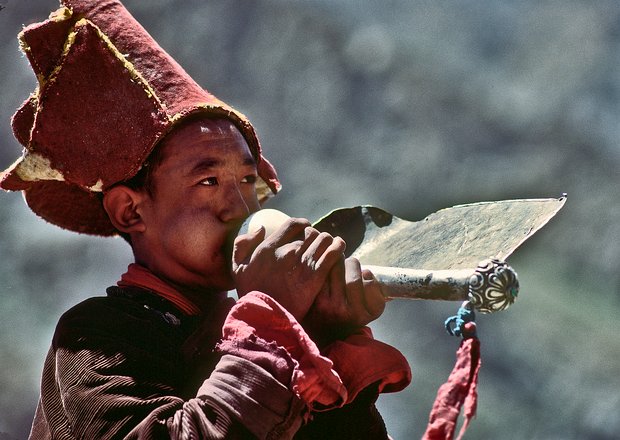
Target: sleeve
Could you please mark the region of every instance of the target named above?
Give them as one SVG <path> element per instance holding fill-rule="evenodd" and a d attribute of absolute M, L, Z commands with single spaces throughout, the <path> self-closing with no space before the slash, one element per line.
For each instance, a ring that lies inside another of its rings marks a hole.
<path fill-rule="evenodd" d="M 39 414 L 46 422 L 52 438 L 132 439 L 178 439 L 291 438 L 300 426 L 305 405 L 282 381 L 293 373 L 281 367 L 273 368 L 280 380 L 275 377 L 268 364 L 261 365 L 233 354 L 224 353 L 212 373 L 202 384 L 194 397 L 186 398 L 180 395 L 185 371 L 179 367 L 183 362 L 178 356 L 178 342 L 161 327 L 148 321 L 141 312 L 125 313 L 98 305 L 63 317 L 57 328 L 53 346 L 45 365 Z"/>

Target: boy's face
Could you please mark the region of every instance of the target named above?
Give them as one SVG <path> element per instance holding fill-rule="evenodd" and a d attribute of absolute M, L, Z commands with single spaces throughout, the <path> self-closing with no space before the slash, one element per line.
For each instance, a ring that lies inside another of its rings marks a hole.
<path fill-rule="evenodd" d="M 231 122 L 223 120 L 204 120 L 192 121 L 178 129 L 167 137 L 161 146 L 163 159 L 153 172 L 152 177 L 151 195 L 146 195 L 140 214 L 146 228 L 141 236 L 142 260 L 157 275 L 180 287 L 199 290 L 208 289 L 222 291 L 234 288 L 231 270 L 232 243 L 239 227 L 248 215 L 260 209 L 255 189 L 255 183 L 257 176 L 256 163 L 243 137 Z"/>

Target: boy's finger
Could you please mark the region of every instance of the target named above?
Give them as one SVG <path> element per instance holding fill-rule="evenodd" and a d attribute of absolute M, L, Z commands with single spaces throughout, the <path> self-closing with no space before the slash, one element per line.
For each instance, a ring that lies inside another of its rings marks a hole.
<path fill-rule="evenodd" d="M 329 277 L 329 287 L 328 292 L 331 302 L 342 302 L 346 306 L 346 295 L 345 272 L 345 263 L 344 258 L 340 258 L 338 262 L 332 267 Z"/>
<path fill-rule="evenodd" d="M 302 245 L 298 248 L 298 256 L 302 256 L 317 238 L 320 234 L 318 230 L 310 226 L 309 226 L 304 229 L 304 236 Z"/>
<path fill-rule="evenodd" d="M 306 249 L 301 256 L 301 261 L 311 268 L 315 269 L 320 258 L 333 242 L 333 238 L 329 233 L 322 232 L 315 236 L 305 240 Z"/>
<path fill-rule="evenodd" d="M 343 259 L 343 255 L 346 248 L 346 243 L 339 237 L 334 237 L 331 242 L 320 254 L 315 266 L 316 270 L 321 273 L 327 273 L 331 271 L 335 264 L 336 264 Z M 344 281 L 344 276 L 342 276 L 342 277 Z"/>
<path fill-rule="evenodd" d="M 386 301 L 379 283 L 372 272 L 368 270 L 363 270 L 362 274 L 364 289 L 364 301 L 367 312 L 370 314 L 372 320 L 378 318 L 384 312 Z"/>
<path fill-rule="evenodd" d="M 367 307 L 365 295 L 365 289 L 360 262 L 355 258 L 347 258 L 345 262 L 346 272 L 346 280 L 347 286 L 346 290 L 349 308 L 353 324 L 360 326 L 368 324 L 373 318 Z"/>
<path fill-rule="evenodd" d="M 308 220 L 300 218 L 289 218 L 284 223 L 284 224 L 265 240 L 266 245 L 270 247 L 277 247 L 295 240 L 297 240 L 304 236 L 304 229 L 311 225 Z"/>
<path fill-rule="evenodd" d="M 234 267 L 235 268 L 239 265 L 248 260 L 251 255 L 264 239 L 265 237 L 265 228 L 261 225 L 259 228 L 249 233 L 238 236 L 234 241 L 232 258 Z"/>

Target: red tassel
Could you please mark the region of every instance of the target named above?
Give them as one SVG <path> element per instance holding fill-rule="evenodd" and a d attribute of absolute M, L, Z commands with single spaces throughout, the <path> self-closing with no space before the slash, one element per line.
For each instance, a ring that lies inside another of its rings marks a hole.
<path fill-rule="evenodd" d="M 464 422 L 458 436 L 458 440 L 462 438 L 471 420 L 475 416 L 477 404 L 477 386 L 479 370 L 481 365 L 480 350 L 480 342 L 475 336 L 463 340 L 457 352 L 455 365 L 447 381 L 439 389 L 429 418 L 429 422 L 423 440 L 453 440 L 454 434 L 460 412 L 463 405 Z"/>

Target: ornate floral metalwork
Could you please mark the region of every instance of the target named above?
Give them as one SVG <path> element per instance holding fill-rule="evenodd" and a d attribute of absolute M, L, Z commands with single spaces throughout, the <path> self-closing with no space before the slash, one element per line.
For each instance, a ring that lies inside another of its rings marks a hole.
<path fill-rule="evenodd" d="M 470 279 L 469 292 L 469 299 L 475 308 L 482 313 L 490 313 L 506 309 L 514 302 L 518 294 L 519 286 L 517 275 L 511 267 L 501 260 L 494 259 L 481 262 Z"/>

